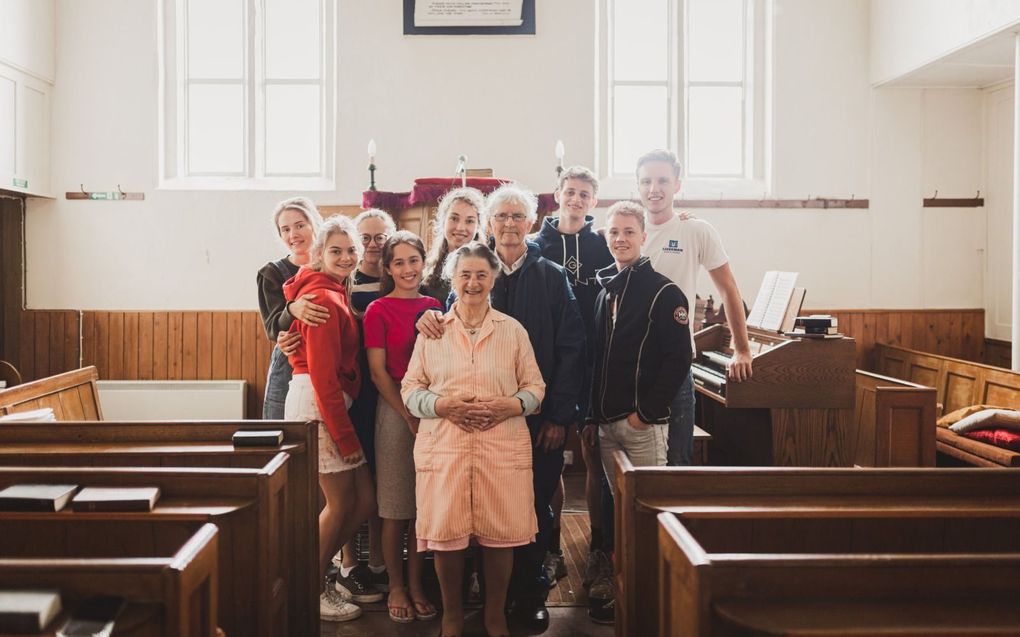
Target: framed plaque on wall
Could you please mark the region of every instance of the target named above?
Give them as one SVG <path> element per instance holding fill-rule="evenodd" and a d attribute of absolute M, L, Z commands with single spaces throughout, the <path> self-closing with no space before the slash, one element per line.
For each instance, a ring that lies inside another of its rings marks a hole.
<path fill-rule="evenodd" d="M 403 22 L 405 35 L 490 35 L 512 34 L 535 35 L 535 0 L 403 0 Z"/>

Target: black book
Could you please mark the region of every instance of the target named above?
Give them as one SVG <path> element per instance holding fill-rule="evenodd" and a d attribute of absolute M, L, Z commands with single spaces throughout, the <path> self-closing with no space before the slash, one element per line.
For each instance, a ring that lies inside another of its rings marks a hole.
<path fill-rule="evenodd" d="M 72 500 L 72 510 L 80 512 L 150 512 L 160 495 L 160 489 L 156 487 L 84 487 Z"/>
<path fill-rule="evenodd" d="M 0 510 L 5 511 L 36 512 L 54 512 L 62 510 L 75 492 L 77 485 L 27 484 L 11 485 L 0 491 Z"/>
<path fill-rule="evenodd" d="M 57 633 L 57 637 L 108 637 L 112 632 L 117 618 L 126 606 L 125 600 L 119 597 L 107 595 L 94 595 L 83 600 L 75 609 L 67 623 Z"/>
<path fill-rule="evenodd" d="M 232 441 L 235 446 L 279 446 L 283 441 L 284 435 L 282 430 L 239 430 L 233 434 Z"/>
<path fill-rule="evenodd" d="M 45 630 L 47 626 L 61 610 L 61 604 L 59 592 L 54 590 L 0 590 L 0 633 L 11 634 L 37 634 Z"/>

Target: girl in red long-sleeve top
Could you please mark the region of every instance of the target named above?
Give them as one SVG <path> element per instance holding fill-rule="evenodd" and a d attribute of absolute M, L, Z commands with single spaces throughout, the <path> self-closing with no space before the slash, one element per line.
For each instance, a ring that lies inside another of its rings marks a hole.
<path fill-rule="evenodd" d="M 359 331 L 352 312 L 345 282 L 357 265 L 361 251 L 361 242 L 352 221 L 339 215 L 324 222 L 317 234 L 311 253 L 312 263 L 284 284 L 284 295 L 289 301 L 313 293 L 317 302 L 327 308 L 329 317 L 324 324 L 312 327 L 296 320 L 290 328 L 301 332 L 302 344 L 289 356 L 294 372 L 285 403 L 285 419 L 290 420 L 319 420 L 319 483 L 327 502 L 319 517 L 319 561 L 324 590 L 320 596 L 320 616 L 323 620 L 344 621 L 358 617 L 362 613 L 359 607 L 343 599 L 333 586 L 325 584 L 325 570 L 330 558 L 339 546 L 350 540 L 374 507 L 374 485 L 347 409 L 358 393 L 361 382 L 358 363 Z"/>

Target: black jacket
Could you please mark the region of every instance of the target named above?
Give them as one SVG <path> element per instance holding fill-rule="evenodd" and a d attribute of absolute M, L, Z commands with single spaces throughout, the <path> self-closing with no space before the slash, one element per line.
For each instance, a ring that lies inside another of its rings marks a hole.
<path fill-rule="evenodd" d="M 582 391 L 588 391 L 583 386 L 585 348 L 582 319 L 563 268 L 542 257 L 536 244 L 528 242 L 527 256 L 521 267 L 509 276 L 501 273 L 496 280 L 490 296 L 493 308 L 511 316 L 522 324 L 527 331 L 546 387 L 545 397 L 539 413 L 528 417 L 529 427 L 536 428 L 543 420 L 566 426 L 575 423 L 583 414 L 578 414 L 578 404 Z"/>
<path fill-rule="evenodd" d="M 582 417 L 579 426 L 583 425 L 583 416 L 587 415 L 594 358 L 594 329 L 596 300 L 602 289 L 595 278 L 597 271 L 613 264 L 613 258 L 608 249 L 605 238 L 593 230 L 593 217 L 587 215 L 584 226 L 575 234 L 562 234 L 559 230 L 559 217 L 546 217 L 535 241 L 540 247 L 542 256 L 562 266 L 565 270 L 573 292 L 576 297 L 585 329 L 586 351 L 586 374 L 579 406 Z"/>
<path fill-rule="evenodd" d="M 599 271 L 597 277 L 604 289 L 599 295 L 596 305 L 596 331 L 594 375 L 588 422 L 595 424 L 614 422 L 636 412 L 641 421 L 650 424 L 663 424 L 668 422 L 671 404 L 690 370 L 692 358 L 687 298 L 676 284 L 653 269 L 647 257 L 643 257 L 619 273 L 614 265 Z M 609 308 L 615 301 L 617 309 L 615 321 Z"/>
<path fill-rule="evenodd" d="M 294 319 L 289 313 L 283 291 L 283 284 L 290 278 L 297 274 L 300 266 L 294 265 L 287 257 L 276 261 L 267 263 L 257 273 L 258 299 L 260 314 L 267 336 L 274 346 L 279 332 L 287 331 Z"/>

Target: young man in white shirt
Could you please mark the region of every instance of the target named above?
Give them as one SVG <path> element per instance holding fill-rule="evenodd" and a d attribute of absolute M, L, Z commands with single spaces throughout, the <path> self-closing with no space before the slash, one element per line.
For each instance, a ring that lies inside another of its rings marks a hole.
<path fill-rule="evenodd" d="M 653 150 L 638 158 L 636 172 L 640 198 L 647 212 L 647 239 L 642 252 L 648 256 L 654 269 L 675 281 L 694 307 L 697 278 L 701 267 L 705 267 L 720 295 L 732 335 L 733 358 L 728 371 L 729 379 L 739 382 L 752 376 L 752 363 L 742 299 L 729 264 L 729 260 L 717 231 L 706 221 L 698 219 L 681 220 L 673 211 L 673 200 L 681 188 L 681 166 L 675 154 L 667 150 Z M 692 456 L 694 416 L 693 378 L 689 374 L 671 406 L 667 460 L 670 466 L 690 465 Z"/>

